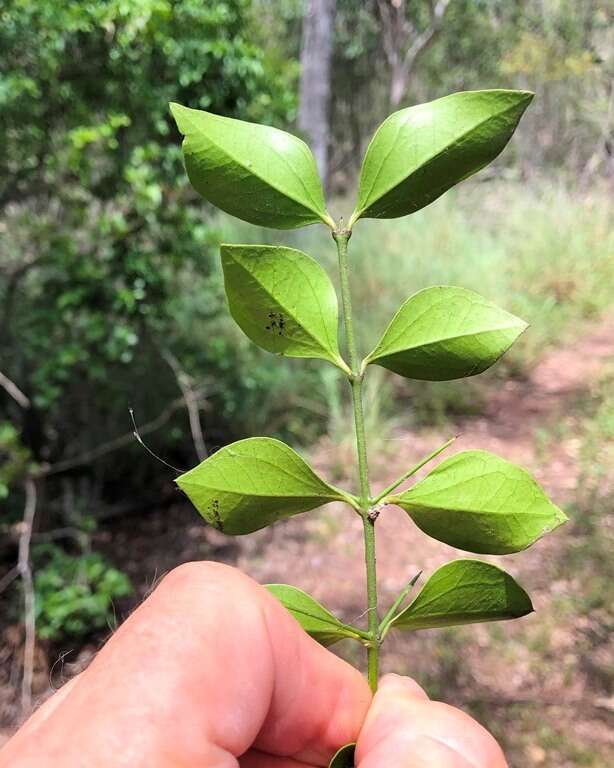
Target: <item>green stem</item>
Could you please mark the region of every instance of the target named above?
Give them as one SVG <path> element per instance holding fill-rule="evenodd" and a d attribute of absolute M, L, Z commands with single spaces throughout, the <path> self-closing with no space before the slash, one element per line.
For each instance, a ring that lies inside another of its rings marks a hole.
<path fill-rule="evenodd" d="M 363 521 L 368 607 L 368 632 L 371 643 L 368 647 L 368 678 L 371 689 L 376 692 L 378 677 L 380 640 L 377 595 L 375 533 L 375 521 L 370 515 L 370 492 L 368 474 L 368 466 L 362 395 L 363 374 L 359 372 L 359 367 L 354 330 L 347 254 L 348 242 L 352 232 L 348 230 L 338 229 L 333 232 L 333 237 L 337 245 L 341 294 L 348 352 L 351 371 L 350 379 L 352 395 L 360 486 L 360 513 Z"/>

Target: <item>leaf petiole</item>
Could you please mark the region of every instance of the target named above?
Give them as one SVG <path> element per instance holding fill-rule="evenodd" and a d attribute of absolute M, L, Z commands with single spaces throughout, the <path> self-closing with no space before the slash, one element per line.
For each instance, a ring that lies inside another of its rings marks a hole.
<path fill-rule="evenodd" d="M 362 515 L 362 508 L 360 504 L 360 500 L 355 495 L 341 489 L 335 488 L 343 498 L 338 501 L 343 501 L 353 508 L 357 512 Z"/>

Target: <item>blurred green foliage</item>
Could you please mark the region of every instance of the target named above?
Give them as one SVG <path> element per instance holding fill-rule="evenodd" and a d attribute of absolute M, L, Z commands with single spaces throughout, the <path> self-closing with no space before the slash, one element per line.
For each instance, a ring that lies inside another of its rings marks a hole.
<path fill-rule="evenodd" d="M 209 283 L 218 240 L 202 206 L 192 195 L 184 178 L 179 139 L 168 117 L 167 104 L 170 99 L 222 113 L 282 124 L 292 116 L 295 101 L 282 67 L 270 68 L 262 48 L 250 41 L 251 3 L 246 0 L 206 3 L 195 0 L 146 0 L 136 3 L 119 0 L 92 0 L 64 5 L 36 0 L 9 0 L 0 10 L 0 222 L 0 344 L 3 350 L 1 367 L 31 399 L 33 406 L 21 415 L 6 398 L 0 407 L 19 427 L 23 441 L 36 460 L 50 463 L 83 453 L 128 430 L 128 405 L 134 406 L 140 419 L 155 418 L 180 392 L 162 353 L 171 347 L 187 369 L 194 363 L 216 383 L 217 401 L 213 430 L 227 427 L 226 415 L 234 413 L 260 382 L 235 380 L 236 355 L 206 322 L 218 314 L 222 296 Z M 198 311 L 182 324 L 174 319 L 193 307 L 186 282 L 198 293 Z M 192 326 L 202 321 L 207 329 L 196 341 Z M 167 433 L 166 444 L 182 433 Z"/>
<path fill-rule="evenodd" d="M 516 87 L 536 91 L 536 96 L 506 157 L 515 152 L 515 173 L 528 174 L 544 166 L 564 167 L 578 173 L 607 172 L 612 158 L 611 82 L 614 75 L 614 28 L 611 22 L 611 0 L 546 0 L 538 3 L 525 0 L 452 0 L 445 21 L 410 76 L 404 104 L 419 103 L 454 91 L 496 87 Z M 383 51 L 384 44 L 379 5 L 402 5 L 394 2 L 338 0 L 332 115 L 333 146 L 332 169 L 339 184 L 344 187 L 347 167 L 357 166 L 371 133 L 389 109 L 388 83 L 390 74 Z M 430 0 L 404 2 L 407 20 L 417 36 L 430 26 Z"/>
<path fill-rule="evenodd" d="M 77 639 L 85 638 L 104 628 L 111 630 L 115 628 L 114 601 L 129 596 L 133 589 L 127 576 L 115 568 L 100 554 L 92 553 L 77 556 L 68 554 L 57 545 L 40 545 L 33 550 L 33 559 L 36 567 L 34 581 L 37 636 L 44 640 Z"/>
<path fill-rule="evenodd" d="M 29 452 L 21 443 L 18 431 L 11 422 L 0 422 L 0 501 L 8 497 L 10 487 L 17 482 L 21 481 L 28 467 Z"/>

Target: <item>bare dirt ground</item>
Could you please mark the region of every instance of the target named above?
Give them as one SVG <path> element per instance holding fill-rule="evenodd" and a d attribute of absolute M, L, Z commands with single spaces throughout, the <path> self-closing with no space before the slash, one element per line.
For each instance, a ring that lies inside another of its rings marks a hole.
<path fill-rule="evenodd" d="M 606 640 L 587 641 L 596 631 L 585 614 L 569 607 L 571 601 L 581 599 L 583 584 L 565 570 L 564 559 L 574 543 L 574 522 L 570 523 L 525 552 L 494 559 L 519 579 L 532 596 L 537 613 L 518 622 L 416 633 L 410 636 L 392 637 L 383 655 L 383 669 L 414 675 L 433 695 L 470 709 L 504 741 L 512 768 L 614 765 L 614 699 L 611 688 L 614 660 Z M 555 500 L 564 507 L 574 497 L 579 479 L 579 440 L 574 436 L 572 406 L 579 394 L 590 389 L 614 357 L 614 316 L 584 330 L 582 342 L 547 353 L 527 380 L 508 382 L 492 395 L 480 415 L 440 430 L 400 431 L 378 444 L 370 457 L 374 488 L 385 485 L 456 432 L 461 434 L 451 450 L 488 449 L 531 469 Z M 179 561 L 205 557 L 233 562 L 262 583 L 288 581 L 304 589 L 347 620 L 364 621 L 364 587 L 361 520 L 345 508 L 331 505 L 315 513 L 300 516 L 249 537 L 231 540 L 199 523 L 192 511 L 181 506 L 140 523 L 143 533 L 136 531 L 134 521 L 113 531 L 108 552 L 126 551 L 126 566 L 143 596 L 159 576 Z M 441 563 L 464 554 L 424 537 L 399 508 L 387 507 L 378 518 L 378 574 L 382 606 L 387 606 L 409 579 L 420 569 L 427 575 Z M 86 664 L 96 649 L 88 646 L 53 668 L 52 681 L 56 686 Z M 332 452 L 339 450 L 325 440 L 312 451 L 311 462 L 326 476 Z M 543 434 L 566 422 L 566 435 L 543 450 Z M 48 661 L 42 658 L 38 693 L 49 691 Z M 340 652 L 355 663 L 362 663 L 361 649 L 341 648 Z M 335 459 L 353 465 L 352 453 Z M 594 671 L 609 670 L 609 682 Z"/>

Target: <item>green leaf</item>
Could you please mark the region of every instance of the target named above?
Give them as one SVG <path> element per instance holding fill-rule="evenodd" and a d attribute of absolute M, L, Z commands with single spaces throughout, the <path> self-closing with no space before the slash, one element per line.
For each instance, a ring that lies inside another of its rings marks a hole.
<path fill-rule="evenodd" d="M 394 317 L 377 346 L 365 360 L 366 364 L 375 363 L 408 378 L 436 381 L 448 380 L 479 374 L 495 363 L 527 327 L 525 322 L 492 304 L 473 291 L 457 287 L 437 286 L 424 289 L 408 299 Z"/>
<path fill-rule="evenodd" d="M 338 350 L 338 309 L 335 291 L 326 271 L 312 258 L 299 250 L 285 247 L 258 245 L 222 245 L 221 250 L 226 292 L 232 316 L 248 337 L 258 345 L 271 352 L 296 357 L 312 357 L 327 359 L 344 370 L 349 371 Z"/>
<path fill-rule="evenodd" d="M 170 108 L 180 132 L 184 135 L 183 150 L 187 173 L 194 188 L 206 199 L 219 208 L 252 224 L 281 229 L 292 229 L 321 221 L 334 228 L 334 223 L 326 210 L 324 196 L 314 157 L 307 145 L 295 136 L 274 128 L 225 117 L 171 103 Z"/>
<path fill-rule="evenodd" d="M 345 501 L 352 504 L 350 496 L 322 481 L 297 453 L 284 443 L 271 438 L 255 437 L 239 441 L 222 448 L 197 466 L 176 479 L 178 486 L 185 492 L 202 516 L 212 525 L 227 534 L 246 534 L 262 528 L 278 520 L 307 511 L 332 501 Z"/>
<path fill-rule="evenodd" d="M 294 617 L 308 634 L 322 645 L 329 646 L 346 638 L 361 639 L 358 631 L 342 622 L 316 600 L 303 591 L 293 586 L 282 584 L 269 584 L 265 586 L 284 606 Z"/>
<path fill-rule="evenodd" d="M 355 762 L 355 751 L 356 743 L 350 743 L 340 748 L 334 755 L 329 764 L 329 768 L 354 768 Z"/>
<path fill-rule="evenodd" d="M 521 586 L 506 572 L 493 565 L 475 560 L 463 559 L 445 564 L 434 573 L 414 600 L 390 622 L 390 627 L 411 630 L 520 618 L 532 612 L 533 608 L 530 598 Z"/>
<path fill-rule="evenodd" d="M 358 218 L 394 218 L 412 213 L 426 206 L 454 185 L 478 171 L 493 160 L 503 149 L 512 135 L 523 113 L 534 96 L 527 91 L 498 90 L 484 90 L 455 93 L 439 99 L 395 112 L 384 121 L 375 134 L 367 150 L 362 167 L 356 208 L 350 220 L 350 228 Z"/>
<path fill-rule="evenodd" d="M 387 497 L 384 502 L 397 504 L 406 510 L 419 528 L 432 537 L 457 548 L 475 553 L 502 554 L 517 552 L 528 547 L 543 535 L 553 530 L 567 520 L 566 515 L 550 501 L 535 480 L 523 469 L 489 452 L 476 450 L 459 453 L 443 462 L 423 480 L 399 495 Z"/>

